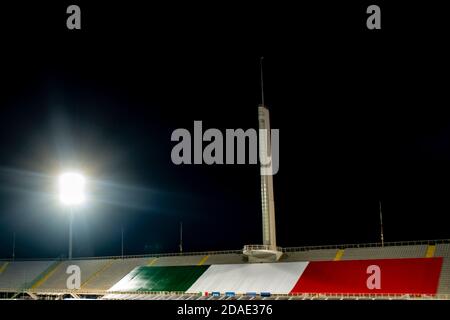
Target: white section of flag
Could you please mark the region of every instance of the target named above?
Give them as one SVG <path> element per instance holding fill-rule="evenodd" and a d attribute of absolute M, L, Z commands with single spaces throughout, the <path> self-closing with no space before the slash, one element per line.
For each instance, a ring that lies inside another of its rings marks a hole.
<path fill-rule="evenodd" d="M 288 294 L 293 288 L 308 265 L 308 262 L 287 262 L 283 263 L 268 263 L 246 264 L 234 264 L 212 265 L 208 268 L 186 292 L 188 293 L 221 292 L 219 293 L 232 292 L 239 294 L 243 294 L 251 292 L 259 293 L 264 292 L 269 292 L 272 294 Z"/>

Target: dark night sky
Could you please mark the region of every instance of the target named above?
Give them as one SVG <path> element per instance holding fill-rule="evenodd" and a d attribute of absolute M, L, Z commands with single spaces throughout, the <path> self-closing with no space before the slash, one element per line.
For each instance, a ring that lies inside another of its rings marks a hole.
<path fill-rule="evenodd" d="M 274 177 L 278 243 L 283 246 L 379 241 L 378 200 L 383 202 L 386 241 L 449 238 L 450 231 L 445 220 L 449 211 L 450 120 L 448 98 L 449 51 L 444 41 L 443 20 L 430 18 L 427 8 L 420 11 L 426 17 L 420 25 L 412 25 L 409 17 L 417 15 L 419 8 L 383 6 L 383 30 L 374 33 L 365 30 L 365 5 L 269 5 L 193 4 L 142 7 L 138 4 L 92 4 L 82 1 L 82 31 L 68 31 L 65 27 L 65 4 L 3 7 L 0 28 L 2 43 L 0 111 L 0 258 L 11 256 L 13 232 L 17 234 L 17 257 L 53 257 L 67 252 L 68 217 L 54 196 L 55 176 L 66 167 L 81 168 L 90 178 L 90 202 L 76 213 L 74 254 L 80 256 L 120 254 L 120 229 L 125 227 L 125 253 L 173 252 L 178 249 L 178 223 L 184 221 L 184 251 L 227 249 L 239 249 L 245 244 L 261 242 L 259 169 L 256 165 L 226 166 L 175 166 L 170 159 L 172 131 L 181 127 L 193 131 L 193 120 L 202 120 L 204 128 L 255 128 L 257 124 L 257 106 L 259 102 L 259 56 L 265 56 L 266 102 L 271 110 L 272 127 L 280 129 L 280 172 Z"/>

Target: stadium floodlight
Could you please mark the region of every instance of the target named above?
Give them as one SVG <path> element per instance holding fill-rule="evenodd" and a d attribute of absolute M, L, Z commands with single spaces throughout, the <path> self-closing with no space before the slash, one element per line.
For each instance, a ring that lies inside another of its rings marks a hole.
<path fill-rule="evenodd" d="M 82 204 L 85 200 L 84 188 L 85 186 L 85 178 L 81 174 L 75 173 L 65 173 L 59 176 L 59 187 L 60 201 L 65 205 L 72 206 Z"/>
<path fill-rule="evenodd" d="M 73 210 L 74 206 L 82 204 L 85 200 L 85 179 L 82 174 L 70 172 L 61 174 L 59 178 L 59 192 L 60 200 L 64 205 L 68 206 L 70 210 L 69 237 L 69 242 L 68 257 L 70 261 L 72 258 L 72 240 Z"/>

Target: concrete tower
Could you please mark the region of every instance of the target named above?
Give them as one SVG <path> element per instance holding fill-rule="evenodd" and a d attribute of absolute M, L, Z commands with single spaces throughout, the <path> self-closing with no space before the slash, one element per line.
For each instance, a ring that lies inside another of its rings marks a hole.
<path fill-rule="evenodd" d="M 243 251 L 244 255 L 248 256 L 250 262 L 266 262 L 277 261 L 282 255 L 282 250 L 276 246 L 276 227 L 275 216 L 274 195 L 273 184 L 272 159 L 272 148 L 271 135 L 270 116 L 269 111 L 264 102 L 264 90 L 262 62 L 263 58 L 261 58 L 261 85 L 262 101 L 258 108 L 259 132 L 259 153 L 260 167 L 261 189 L 262 221 L 263 241 L 263 245 L 245 245 Z"/>
<path fill-rule="evenodd" d="M 271 158 L 271 152 L 272 148 L 271 144 L 270 125 L 270 116 L 268 108 L 264 105 L 260 105 L 258 108 L 259 120 L 259 152 L 260 160 L 261 192 L 262 215 L 263 237 L 263 244 L 272 248 L 276 248 L 276 236 L 275 213 L 274 198 L 273 183 L 273 179 L 271 163 L 267 160 Z"/>

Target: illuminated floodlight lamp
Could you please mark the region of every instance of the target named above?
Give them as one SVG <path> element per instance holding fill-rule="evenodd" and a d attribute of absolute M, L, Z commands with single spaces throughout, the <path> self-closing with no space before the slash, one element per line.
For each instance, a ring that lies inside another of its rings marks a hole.
<path fill-rule="evenodd" d="M 64 205 L 73 206 L 81 204 L 85 201 L 85 179 L 82 174 L 70 172 L 68 173 L 64 173 L 59 176 L 59 196 L 60 200 Z"/>

